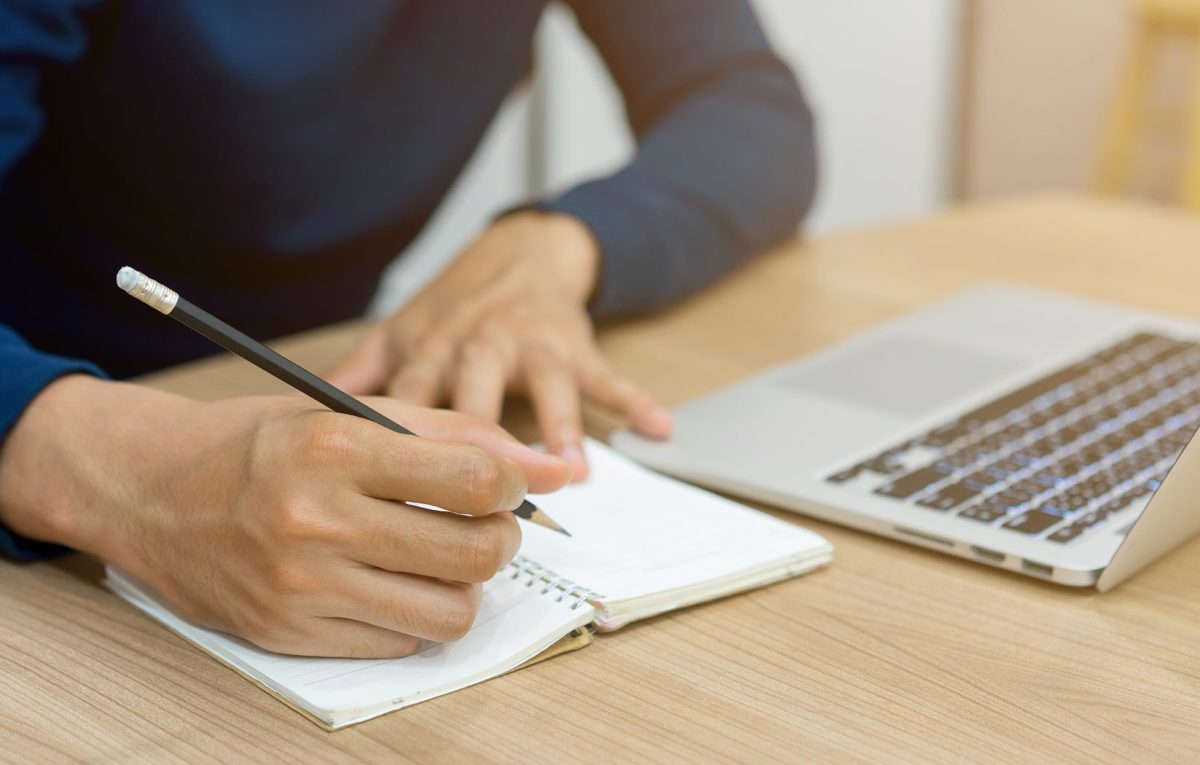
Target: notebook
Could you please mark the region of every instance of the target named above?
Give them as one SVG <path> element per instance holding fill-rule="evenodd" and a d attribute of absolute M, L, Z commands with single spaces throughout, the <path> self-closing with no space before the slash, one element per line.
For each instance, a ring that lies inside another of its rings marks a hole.
<path fill-rule="evenodd" d="M 427 643 L 413 656 L 384 660 L 304 658 L 270 653 L 232 636 L 189 623 L 164 606 L 151 591 L 110 566 L 105 584 L 138 608 L 323 725 L 337 729 L 493 678 L 547 653 L 559 653 L 588 643 L 586 630 L 613 631 L 633 621 L 805 573 L 832 561 L 832 546 L 817 534 L 705 491 L 649 471 L 593 440 L 585 446 L 592 469 L 590 480 L 538 498 L 537 504 L 572 533 L 570 538 L 533 524 L 522 524 L 523 540 L 518 557 L 484 586 L 482 602 L 473 628 L 460 641 L 445 644 Z"/>

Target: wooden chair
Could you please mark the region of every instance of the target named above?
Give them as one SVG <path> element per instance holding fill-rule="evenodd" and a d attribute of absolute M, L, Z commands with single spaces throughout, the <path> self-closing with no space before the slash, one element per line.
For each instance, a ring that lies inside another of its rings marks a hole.
<path fill-rule="evenodd" d="M 1116 194 L 1123 189 L 1128 180 L 1133 153 L 1145 123 L 1146 97 L 1154 72 L 1154 61 L 1167 39 L 1185 38 L 1192 47 L 1197 60 L 1200 64 L 1200 0 L 1134 0 L 1135 28 L 1132 43 L 1126 59 L 1114 109 L 1103 139 L 1095 187 L 1101 193 Z M 1200 212 L 1200 65 L 1194 68 L 1188 121 L 1185 160 L 1179 183 L 1178 202 Z"/>

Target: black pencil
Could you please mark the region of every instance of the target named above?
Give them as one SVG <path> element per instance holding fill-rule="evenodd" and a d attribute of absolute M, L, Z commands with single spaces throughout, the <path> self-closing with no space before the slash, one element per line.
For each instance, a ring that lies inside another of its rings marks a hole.
<path fill-rule="evenodd" d="M 336 412 L 361 417 L 404 435 L 417 435 L 278 353 L 187 301 L 162 284 L 129 267 L 122 267 L 116 276 L 119 287 L 142 302 L 169 316 Z M 526 499 L 514 512 L 518 517 L 570 536 L 568 532 Z"/>

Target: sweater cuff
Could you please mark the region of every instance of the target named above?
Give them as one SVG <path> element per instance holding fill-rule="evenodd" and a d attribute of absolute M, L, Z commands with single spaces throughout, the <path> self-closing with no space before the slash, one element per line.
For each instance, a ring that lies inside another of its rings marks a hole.
<path fill-rule="evenodd" d="M 0 383 L 0 444 L 8 434 L 26 408 L 41 391 L 51 383 L 64 375 L 79 373 L 105 377 L 100 369 L 88 362 L 38 353 L 23 345 L 11 346 L 0 346 L 0 366 L 4 379 Z M 29 539 L 17 534 L 0 524 L 0 554 L 14 561 L 30 562 L 59 556 L 73 551 L 63 546 Z"/>
<path fill-rule="evenodd" d="M 619 319 L 646 313 L 659 308 L 670 299 L 671 290 L 668 281 L 669 268 L 653 268 L 641 256 L 645 238 L 627 201 L 616 199 L 610 181 L 593 181 L 575 187 L 559 197 L 532 205 L 534 209 L 571 215 L 582 221 L 590 230 L 600 248 L 601 264 L 596 287 L 589 305 L 589 313 L 597 320 Z"/>

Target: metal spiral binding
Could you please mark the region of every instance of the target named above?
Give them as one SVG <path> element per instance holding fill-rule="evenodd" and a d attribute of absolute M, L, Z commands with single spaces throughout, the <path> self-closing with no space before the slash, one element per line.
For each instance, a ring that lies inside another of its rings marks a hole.
<path fill-rule="evenodd" d="M 514 569 L 509 578 L 516 580 L 524 576 L 528 577 L 525 586 L 530 588 L 540 583 L 545 583 L 539 593 L 544 595 L 555 589 L 560 590 L 554 602 L 561 602 L 568 598 L 575 598 L 569 609 L 574 610 L 587 601 L 593 599 L 602 599 L 603 596 L 560 575 L 523 556 L 518 556 L 508 565 Z"/>

